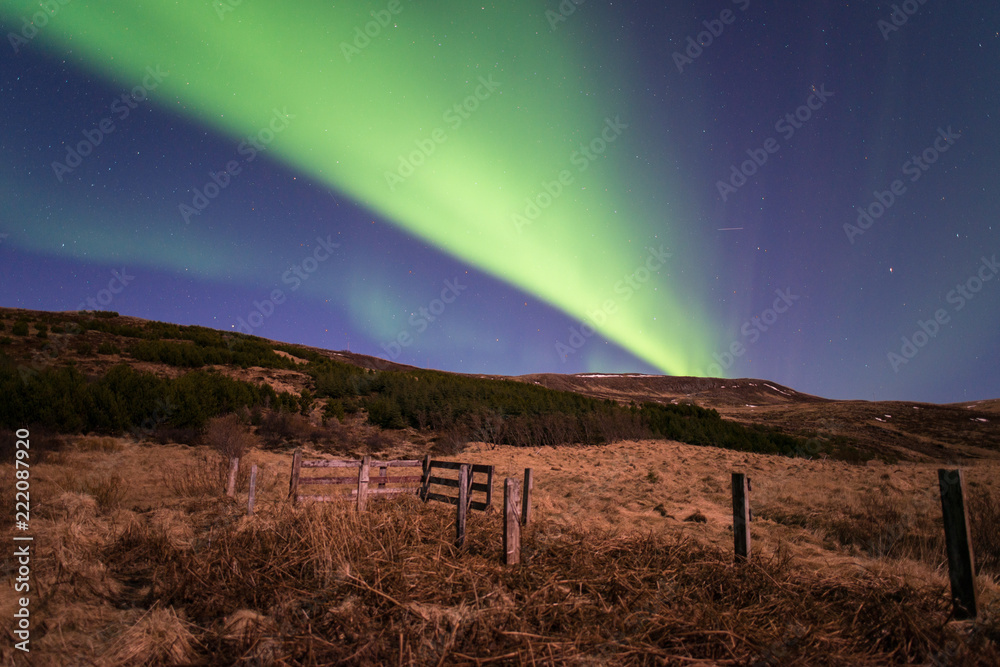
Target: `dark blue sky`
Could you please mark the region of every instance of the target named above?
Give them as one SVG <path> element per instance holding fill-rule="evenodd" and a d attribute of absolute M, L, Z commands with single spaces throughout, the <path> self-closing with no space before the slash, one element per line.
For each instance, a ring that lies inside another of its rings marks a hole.
<path fill-rule="evenodd" d="M 520 22 L 490 11 L 427 9 L 407 2 L 394 21 L 444 45 L 439 55 L 391 63 L 401 79 L 421 81 L 431 100 L 438 70 L 486 55 L 509 97 L 482 100 L 484 118 L 512 100 L 486 142 L 473 142 L 475 117 L 441 144 L 439 170 L 445 172 L 445 148 L 462 151 L 470 173 L 521 155 L 526 171 L 547 155 L 530 133 L 568 133 L 582 142 L 597 134 L 588 111 L 627 119 L 628 127 L 586 175 L 575 175 L 574 193 L 561 201 L 575 216 L 561 237 L 540 237 L 543 222 L 495 253 L 513 265 L 542 244 L 551 259 L 576 268 L 555 281 L 529 281 L 412 224 L 407 217 L 351 188 L 351 177 L 309 170 L 304 149 L 286 151 L 280 129 L 257 150 L 223 126 L 240 110 L 223 96 L 202 109 L 181 89 L 182 64 L 163 62 L 168 81 L 146 78 L 150 99 L 129 98 L 139 81 L 83 47 L 87 17 L 102 10 L 73 2 L 46 20 L 30 40 L 14 38 L 38 4 L 3 1 L 0 22 L 6 35 L 0 60 L 0 306 L 69 311 L 88 301 L 132 316 L 230 329 L 242 322 L 261 336 L 461 372 L 663 372 L 643 346 L 650 338 L 671 337 L 671 352 L 706 374 L 769 379 L 827 397 L 956 401 L 1000 397 L 1000 226 L 1000 199 L 994 192 L 1000 171 L 1000 6 L 927 1 L 891 30 L 893 3 L 779 7 L 756 1 L 611 4 L 588 0 L 558 22 L 559 2 L 523 3 L 526 14 Z M 637 267 L 662 243 L 672 255 L 626 300 L 619 291 L 617 305 L 642 331 L 601 330 L 601 316 L 586 318 L 606 300 L 585 282 L 606 251 Z M 222 62 L 253 79 L 255 65 L 217 31 L 255 18 L 238 6 L 221 19 L 207 11 L 201 40 Z M 387 119 L 412 120 L 421 99 L 414 96 L 346 133 L 358 155 L 380 151 Z M 355 24 L 317 6 L 314 22 L 332 21 L 326 50 L 303 38 L 311 62 L 346 67 L 341 45 Z M 546 77 L 574 95 L 539 128 L 522 119 L 546 119 L 546 97 L 514 96 L 519 80 Z M 240 168 L 188 222 L 178 211 L 234 160 Z M 133 27 L 147 27 L 149 54 L 178 36 L 139 9 Z M 74 168 L 66 150 L 86 139 L 85 130 L 101 140 Z M 594 212 L 602 197 L 629 207 L 628 220 Z M 575 145 L 568 142 L 541 172 L 554 179 Z M 488 42 L 473 52 L 447 46 L 450 33 Z M 410 195 L 436 197 L 434 179 L 413 179 Z M 333 172 L 366 169 L 347 151 Z M 351 3 L 361 15 L 382 11 L 387 3 Z M 550 40 L 559 47 L 523 52 L 528 40 Z M 476 204 L 474 192 L 450 193 L 452 204 Z M 254 128 L 281 127 L 282 119 L 261 115 Z M 111 294 L 113 272 L 127 275 L 126 288 Z M 343 90 L 345 110 L 368 91 Z M 290 137 L 309 121 L 288 120 Z M 461 234 L 462 209 L 448 234 Z M 377 42 L 355 56 L 375 58 Z M 322 85 L 299 89 L 300 101 Z"/>

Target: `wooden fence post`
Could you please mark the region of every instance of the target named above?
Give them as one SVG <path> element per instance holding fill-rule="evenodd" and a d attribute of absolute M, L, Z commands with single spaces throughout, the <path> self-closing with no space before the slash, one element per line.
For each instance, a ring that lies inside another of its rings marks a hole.
<path fill-rule="evenodd" d="M 382 464 L 379 468 L 379 475 L 378 488 L 385 488 L 387 480 L 387 476 L 388 466 Z"/>
<path fill-rule="evenodd" d="M 959 620 L 971 619 L 977 617 L 977 597 L 973 549 L 965 500 L 965 483 L 963 471 L 959 470 L 939 469 L 938 473 L 945 533 L 954 616 Z"/>
<path fill-rule="evenodd" d="M 528 525 L 531 520 L 531 498 L 533 487 L 533 470 L 530 468 L 526 468 L 524 474 L 524 481 L 522 493 L 522 514 L 521 521 L 523 525 Z"/>
<path fill-rule="evenodd" d="M 237 477 L 240 459 L 237 456 L 230 459 L 230 466 L 227 483 L 226 494 L 229 498 L 235 496 Z"/>
<path fill-rule="evenodd" d="M 503 536 L 504 560 L 506 566 L 520 563 L 520 527 L 521 513 L 519 505 L 520 483 L 518 479 L 506 478 L 504 486 L 504 513 Z"/>
<path fill-rule="evenodd" d="M 253 516 L 254 512 L 256 484 L 257 474 L 258 469 L 256 464 L 253 464 L 251 470 L 249 483 L 248 506 L 248 516 Z"/>
<path fill-rule="evenodd" d="M 750 544 L 751 540 L 749 525 L 750 520 L 749 497 L 749 480 L 744 473 L 732 473 L 733 523 L 733 529 L 735 549 L 735 561 L 740 562 L 746 561 L 749 557 L 751 552 Z"/>
<path fill-rule="evenodd" d="M 466 530 L 466 522 L 468 510 L 469 488 L 469 484 L 471 476 L 471 466 L 468 464 L 461 464 L 459 472 L 459 495 L 457 509 L 456 532 L 456 546 L 460 548 L 464 545 Z"/>
<path fill-rule="evenodd" d="M 297 502 L 298 491 L 301 462 L 301 449 L 296 449 L 293 454 L 289 493 L 289 498 L 293 504 Z"/>
<path fill-rule="evenodd" d="M 422 466 L 423 470 L 423 477 L 421 483 L 421 487 L 419 496 L 422 501 L 427 502 L 427 494 L 429 490 L 429 480 L 431 473 L 431 458 L 429 454 L 424 457 Z"/>
<path fill-rule="evenodd" d="M 494 465 L 489 465 L 487 471 L 487 480 L 486 482 L 487 486 L 485 503 L 486 507 L 486 512 L 489 513 L 493 511 L 492 503 L 493 493 Z"/>
<path fill-rule="evenodd" d="M 366 510 L 368 495 L 369 475 L 371 456 L 365 455 L 362 460 L 362 463 L 359 472 L 357 496 L 357 510 L 360 512 Z"/>

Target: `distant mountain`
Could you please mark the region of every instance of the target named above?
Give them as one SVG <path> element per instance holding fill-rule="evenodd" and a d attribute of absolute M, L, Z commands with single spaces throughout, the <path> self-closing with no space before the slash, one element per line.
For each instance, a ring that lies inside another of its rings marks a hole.
<path fill-rule="evenodd" d="M 832 400 L 803 393 L 774 382 L 749 378 L 732 379 L 656 376 L 633 374 L 531 374 L 516 379 L 544 386 L 622 402 L 688 403 L 715 409 L 726 418 L 745 423 L 772 426 L 790 434 L 809 437 L 815 434 L 844 437 L 869 450 L 889 453 L 905 458 L 923 460 L 947 460 L 957 458 L 1000 458 L 1000 399 L 939 405 L 919 402 L 889 401 Z"/>
<path fill-rule="evenodd" d="M 827 399 L 805 394 L 773 382 L 746 378 L 733 380 L 710 378 L 632 374 L 591 374 L 570 375 L 550 374 L 533 374 L 520 376 L 516 379 L 557 389 L 574 391 L 601 398 L 608 398 L 621 401 L 686 403 L 715 408 L 831 402 Z"/>

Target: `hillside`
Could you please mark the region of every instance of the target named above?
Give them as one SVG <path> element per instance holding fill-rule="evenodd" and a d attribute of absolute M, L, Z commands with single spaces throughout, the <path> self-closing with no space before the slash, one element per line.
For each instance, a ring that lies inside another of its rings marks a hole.
<path fill-rule="evenodd" d="M 321 416 L 361 414 L 378 427 L 424 431 L 456 439 L 489 440 L 499 419 L 508 427 L 503 443 L 550 444 L 580 440 L 591 443 L 657 434 L 697 444 L 864 459 L 873 455 L 889 459 L 942 460 L 1000 457 L 1000 400 L 944 405 L 903 402 L 836 401 L 806 394 L 767 380 L 678 377 L 631 374 L 532 374 L 512 378 L 431 371 L 347 351 L 332 351 L 199 327 L 183 327 L 110 313 L 48 312 L 0 308 L 0 357 L 21 375 L 71 368 L 93 381 L 123 363 L 135 371 L 174 381 L 200 368 L 252 386 L 264 386 L 275 395 L 254 399 Z M 510 392 L 510 381 L 555 393 Z M 666 422 L 651 415 L 657 409 L 673 415 Z M 581 403 L 566 394 L 588 397 L 599 402 Z M 645 406 L 639 414 L 625 412 L 632 405 Z M 736 424 L 751 429 L 737 434 Z M 692 430 L 691 417 L 697 416 L 697 428 Z M 711 422 L 717 412 L 724 421 Z"/>

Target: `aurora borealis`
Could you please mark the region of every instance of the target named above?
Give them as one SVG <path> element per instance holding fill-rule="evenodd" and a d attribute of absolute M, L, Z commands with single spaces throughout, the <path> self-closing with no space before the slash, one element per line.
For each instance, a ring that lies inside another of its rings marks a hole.
<path fill-rule="evenodd" d="M 997 114 L 1000 10 L 915 2 L 896 16 L 892 6 L 776 9 L 750 0 L 623 6 L 593 1 L 479 3 L 401 1 L 336 3 L 68 1 L 0 3 L 5 42 L 0 77 L 4 102 L 0 155 L 1 306 L 73 310 L 124 269 L 136 278 L 106 306 L 123 314 L 253 332 L 262 336 L 461 372 L 654 372 L 766 378 L 829 397 L 955 400 L 998 397 L 1000 282 L 981 277 L 961 309 L 946 299 L 997 253 Z M 949 316 L 930 336 L 925 325 L 943 308 Z M 933 148 L 944 132 L 953 137 L 947 151 Z"/>

